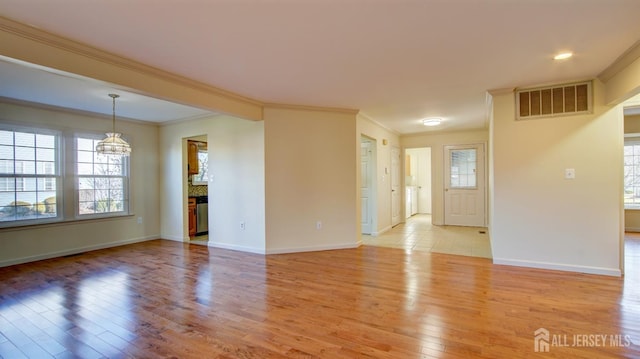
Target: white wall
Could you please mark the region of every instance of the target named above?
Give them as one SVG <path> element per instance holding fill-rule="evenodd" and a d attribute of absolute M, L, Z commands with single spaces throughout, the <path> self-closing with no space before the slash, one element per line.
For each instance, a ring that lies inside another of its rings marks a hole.
<path fill-rule="evenodd" d="M 622 106 L 611 107 L 604 105 L 603 85 L 594 81 L 594 113 L 590 115 L 567 116 L 521 121 L 515 121 L 515 102 L 513 92 L 497 94 L 493 97 L 492 134 L 493 161 L 492 166 L 492 209 L 490 229 L 494 263 L 613 275 L 620 275 L 621 262 L 620 253 L 621 223 L 623 129 L 622 124 Z M 566 168 L 576 169 L 576 179 L 568 180 L 563 177 Z"/>
<path fill-rule="evenodd" d="M 264 111 L 265 127 L 266 189 L 266 235 L 267 253 L 276 253 L 358 247 L 361 224 L 357 212 L 360 205 L 359 184 L 356 179 L 356 172 L 358 168 L 360 139 L 356 137 L 355 111 L 343 111 L 317 110 L 304 108 L 266 107 Z M 322 222 L 322 229 L 315 228 L 318 221 Z"/>
<path fill-rule="evenodd" d="M 265 176 L 264 157 L 264 123 L 245 120 L 223 115 L 208 118 L 166 125 L 160 128 L 160 155 L 163 160 L 161 168 L 160 184 L 162 189 L 161 218 L 162 222 L 161 233 L 162 238 L 188 242 L 186 151 L 186 142 L 184 138 L 202 135 L 207 135 L 209 159 L 209 246 L 226 248 L 258 253 L 265 253 L 265 201 L 264 180 Z M 247 225 L 245 231 L 240 228 L 241 221 Z"/>
<path fill-rule="evenodd" d="M 157 180 L 159 172 L 158 147 L 158 129 L 156 125 L 137 122 L 130 122 L 118 119 L 117 128 L 132 145 L 133 152 L 130 158 L 131 175 L 130 182 L 131 216 L 97 220 L 87 220 L 54 224 L 0 229 L 0 266 L 32 261 L 91 250 L 158 238 L 160 233 L 159 210 L 159 199 L 160 193 Z M 12 103 L 0 103 L 0 121 L 8 121 L 23 124 L 63 127 L 75 130 L 102 133 L 111 130 L 111 119 L 106 117 L 97 117 L 40 107 L 38 108 Z M 142 217 L 143 223 L 137 224 L 137 217 Z"/>
<path fill-rule="evenodd" d="M 406 149 L 410 148 L 431 147 L 432 191 L 432 223 L 435 225 L 444 225 L 444 146 L 449 145 L 456 145 L 480 143 L 487 143 L 489 135 L 488 130 L 474 130 L 472 131 L 449 132 L 439 133 L 427 133 L 403 136 L 401 139 L 402 147 Z"/>

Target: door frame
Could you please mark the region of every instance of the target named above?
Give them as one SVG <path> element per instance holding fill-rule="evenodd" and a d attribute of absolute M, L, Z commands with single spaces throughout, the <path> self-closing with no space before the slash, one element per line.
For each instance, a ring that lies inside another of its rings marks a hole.
<path fill-rule="evenodd" d="M 400 147 L 392 147 L 390 151 L 390 178 L 389 182 L 390 188 L 390 204 L 391 228 L 403 222 L 404 206 L 405 202 L 403 200 L 404 196 L 403 185 L 404 182 L 402 178 L 404 160 L 403 162 L 402 156 L 403 152 Z M 394 194 L 396 191 L 398 212 L 397 219 L 394 215 Z M 394 153 L 397 152 L 397 165 L 394 169 Z M 398 189 L 394 189 L 394 176 L 396 180 Z"/>
<path fill-rule="evenodd" d="M 446 175 L 448 171 L 446 167 L 448 162 L 447 158 L 448 154 L 448 148 L 455 147 L 462 147 L 482 145 L 483 167 L 483 177 L 482 175 L 483 183 L 482 189 L 484 201 L 483 206 L 484 215 L 483 216 L 483 223 L 481 227 L 488 227 L 488 213 L 489 209 L 488 202 L 489 201 L 488 196 L 488 155 L 487 157 L 488 148 L 486 140 L 481 142 L 450 144 L 443 145 L 443 161 L 442 174 L 443 178 L 442 197 L 442 209 L 443 213 L 442 220 L 444 225 L 451 225 L 446 223 L 446 208 L 447 198 L 446 193 L 448 180 Z"/>

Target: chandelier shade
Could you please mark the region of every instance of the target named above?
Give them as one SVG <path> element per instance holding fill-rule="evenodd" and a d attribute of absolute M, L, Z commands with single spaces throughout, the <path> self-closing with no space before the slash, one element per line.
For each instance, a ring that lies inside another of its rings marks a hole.
<path fill-rule="evenodd" d="M 129 156 L 132 150 L 130 145 L 123 139 L 121 134 L 115 131 L 115 100 L 120 96 L 116 94 L 108 94 L 112 98 L 113 104 L 113 114 L 112 116 L 113 132 L 106 133 L 106 138 L 102 140 L 97 144 L 95 149 L 98 154 L 105 155 L 125 156 Z"/>

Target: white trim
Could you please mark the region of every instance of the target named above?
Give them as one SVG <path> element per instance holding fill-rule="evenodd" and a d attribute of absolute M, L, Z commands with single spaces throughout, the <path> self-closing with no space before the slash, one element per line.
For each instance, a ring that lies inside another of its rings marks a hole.
<path fill-rule="evenodd" d="M 159 235 L 148 236 L 124 240 L 96 245 L 81 247 L 60 251 L 13 259 L 2 261 L 0 261 L 0 267 L 3 267 L 31 262 L 47 259 L 66 256 L 90 251 L 115 247 L 146 241 L 160 239 Z"/>
<path fill-rule="evenodd" d="M 624 228 L 625 232 L 630 232 L 639 233 L 640 231 L 640 227 L 626 227 Z"/>
<path fill-rule="evenodd" d="M 392 226 L 388 226 L 378 231 L 375 231 L 370 234 L 372 236 L 378 236 L 392 229 Z"/>
<path fill-rule="evenodd" d="M 326 245 L 315 246 L 301 247 L 280 248 L 276 249 L 271 249 L 266 251 L 266 254 L 278 254 L 293 253 L 306 252 L 321 251 L 330 250 L 349 249 L 358 248 L 362 243 L 344 243 L 346 244 L 324 246 Z"/>
<path fill-rule="evenodd" d="M 160 237 L 162 239 L 174 241 L 181 242 L 186 242 L 190 239 L 187 237 L 182 237 L 170 235 L 164 235 Z"/>
<path fill-rule="evenodd" d="M 255 247 L 240 246 L 232 244 L 225 243 L 213 242 L 210 241 L 206 243 L 208 247 L 218 248 L 237 251 L 252 253 L 257 254 L 266 254 L 264 249 Z"/>
<path fill-rule="evenodd" d="M 521 260 L 517 260 L 498 258 L 494 258 L 493 263 L 497 265 L 503 265 L 533 268 L 564 271 L 611 276 L 621 277 L 622 273 L 619 268 L 609 268 L 585 266 L 566 264 Z"/>

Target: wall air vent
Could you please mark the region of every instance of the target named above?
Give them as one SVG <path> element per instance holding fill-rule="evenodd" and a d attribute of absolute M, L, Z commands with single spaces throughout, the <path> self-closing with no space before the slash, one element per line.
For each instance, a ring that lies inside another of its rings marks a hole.
<path fill-rule="evenodd" d="M 548 117 L 553 116 L 579 114 L 590 113 L 592 110 L 592 84 L 590 80 L 587 82 L 575 83 L 536 88 L 520 89 L 516 90 L 516 99 L 517 119 L 519 120 Z"/>

